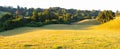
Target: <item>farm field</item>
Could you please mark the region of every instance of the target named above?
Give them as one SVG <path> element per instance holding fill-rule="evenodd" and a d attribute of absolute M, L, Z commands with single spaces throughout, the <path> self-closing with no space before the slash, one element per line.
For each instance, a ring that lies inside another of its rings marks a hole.
<path fill-rule="evenodd" d="M 88 27 L 97 26 L 93 24 L 89 25 L 90 24 L 86 25 L 74 24 L 75 25 L 70 24 L 72 25 L 58 24 L 50 24 L 52 25 L 48 25 L 41 27 L 23 27 L 7 31 L 3 32 L 0 33 L 1 37 L 0 35 L 0 49 L 120 49 L 120 31 L 118 30 L 114 31 L 116 30 L 106 30 L 92 29 Z M 110 22 L 112 22 L 111 20 Z"/>

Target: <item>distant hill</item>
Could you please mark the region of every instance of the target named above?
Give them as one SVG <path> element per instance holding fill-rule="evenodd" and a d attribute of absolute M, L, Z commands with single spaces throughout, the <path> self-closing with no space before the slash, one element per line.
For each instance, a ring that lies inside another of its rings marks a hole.
<path fill-rule="evenodd" d="M 85 25 L 96 25 L 101 24 L 95 19 L 84 19 L 86 20 L 82 20 L 77 22 L 72 23 L 72 24 Z"/>

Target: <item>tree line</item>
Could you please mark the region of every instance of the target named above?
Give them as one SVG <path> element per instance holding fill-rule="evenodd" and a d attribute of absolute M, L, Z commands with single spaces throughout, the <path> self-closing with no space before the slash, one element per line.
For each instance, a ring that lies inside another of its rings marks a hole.
<path fill-rule="evenodd" d="M 99 10 L 90 10 L 92 11 L 88 10 L 82 10 L 72 9 L 68 9 L 57 7 L 51 7 L 47 9 L 37 8 L 36 9 L 32 8 L 28 8 L 24 7 L 24 8 L 19 6 L 16 8 L 10 7 L 6 7 L 0 6 L 0 11 L 3 12 L 10 12 L 1 16 L 0 17 L 0 31 L 8 30 L 13 29 L 19 27 L 27 26 L 32 27 L 38 27 L 49 24 L 71 24 L 73 22 L 79 21 L 85 19 L 96 19 L 102 23 L 104 23 L 112 19 L 113 19 L 114 16 L 115 18 L 115 13 L 110 10 L 101 11 Z"/>

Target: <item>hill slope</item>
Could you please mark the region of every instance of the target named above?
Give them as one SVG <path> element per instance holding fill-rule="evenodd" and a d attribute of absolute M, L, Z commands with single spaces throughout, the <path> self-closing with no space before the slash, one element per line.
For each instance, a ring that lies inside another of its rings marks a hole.
<path fill-rule="evenodd" d="M 4 36 L 2 37 L 1 35 L 0 40 L 0 49 L 97 49 L 95 48 L 100 49 L 120 49 L 120 40 L 119 42 L 120 37 L 119 39 L 120 34 L 119 32 L 111 31 L 104 31 L 88 30 L 51 30 L 43 29 L 31 28 L 32 31 L 25 32 L 21 34 L 16 34 L 9 36 Z M 23 29 L 25 28 L 20 28 L 22 29 L 18 29 L 22 31 L 29 30 L 29 28 Z M 18 31 L 14 30 L 11 32 L 10 32 L 7 34 L 13 33 L 18 33 Z M 6 35 L 7 33 L 4 32 Z"/>
<path fill-rule="evenodd" d="M 108 29 L 116 30 L 120 30 L 120 17 L 116 17 L 115 19 L 105 23 L 98 26 L 93 27 L 93 28 L 98 29 L 105 29 L 110 30 Z"/>
<path fill-rule="evenodd" d="M 98 30 L 74 30 L 74 28 L 83 29 L 78 27 L 82 27 L 80 26 L 75 25 L 75 26 L 69 25 L 71 26 L 67 25 L 63 25 L 57 24 L 56 25 L 52 25 L 44 26 L 39 28 L 31 27 L 25 27 L 11 30 L 3 32 L 0 33 L 0 49 L 120 49 L 120 39 L 119 35 L 120 37 L 120 33 L 119 31 L 115 31 L 109 30 L 110 31 Z M 85 26 L 87 25 L 83 25 L 81 26 Z"/>
<path fill-rule="evenodd" d="M 100 24 L 97 20 L 93 19 L 87 19 L 77 22 L 71 23 L 73 24 L 86 25 L 96 25 Z"/>

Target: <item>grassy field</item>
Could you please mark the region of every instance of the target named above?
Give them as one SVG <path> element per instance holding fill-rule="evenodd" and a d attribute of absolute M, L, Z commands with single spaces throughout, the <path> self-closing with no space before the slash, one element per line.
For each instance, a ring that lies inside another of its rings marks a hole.
<path fill-rule="evenodd" d="M 51 24 L 53 25 L 49 25 L 38 28 L 32 27 L 28 27 L 18 28 L 16 29 L 3 32 L 0 33 L 1 37 L 0 35 L 0 49 L 120 49 L 120 32 L 118 29 L 117 31 L 111 30 L 100 30 L 98 29 L 96 30 L 88 28 L 89 27 L 96 26 L 94 25 L 72 25 L 56 24 Z"/>
<path fill-rule="evenodd" d="M 94 26 L 93 28 L 101 30 L 116 30 L 114 31 L 119 30 L 120 30 L 120 16 L 116 17 L 115 19 L 108 22 L 100 25 L 98 26 Z"/>

